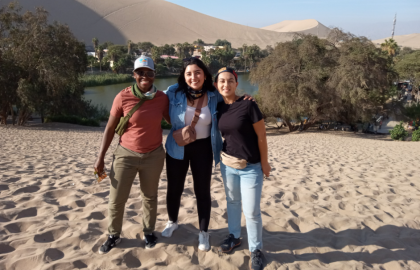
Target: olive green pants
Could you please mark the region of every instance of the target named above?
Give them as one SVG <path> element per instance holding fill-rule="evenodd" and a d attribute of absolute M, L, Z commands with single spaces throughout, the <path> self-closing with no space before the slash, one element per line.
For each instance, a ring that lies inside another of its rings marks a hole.
<path fill-rule="evenodd" d="M 110 174 L 111 184 L 109 198 L 109 223 L 108 230 L 109 234 L 115 235 L 119 236 L 121 234 L 125 205 L 129 196 L 132 184 L 137 174 L 139 174 L 141 195 L 143 202 L 143 233 L 150 234 L 154 231 L 155 227 L 157 212 L 157 208 L 158 186 L 165 159 L 165 152 L 162 145 L 156 149 L 148 153 L 139 153 L 129 150 L 119 145 L 114 153 L 114 158 Z"/>

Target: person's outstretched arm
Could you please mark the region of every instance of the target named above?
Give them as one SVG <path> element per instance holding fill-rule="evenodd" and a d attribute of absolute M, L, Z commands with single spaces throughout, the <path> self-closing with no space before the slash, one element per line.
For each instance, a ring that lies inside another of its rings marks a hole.
<path fill-rule="evenodd" d="M 120 118 L 115 117 L 111 115 L 110 116 L 108 122 L 105 129 L 103 138 L 102 139 L 101 145 L 97 159 L 94 166 L 96 172 L 101 173 L 103 172 L 104 168 L 104 161 L 105 155 L 113 139 L 115 133 L 115 129 L 117 126 L 119 122 Z"/>
<path fill-rule="evenodd" d="M 264 121 L 264 119 L 261 120 L 253 124 L 254 129 L 258 137 L 258 144 L 260 153 L 262 170 L 265 176 L 269 177 L 271 169 L 271 167 L 268 162 L 268 149 L 266 135 L 266 131 Z"/>

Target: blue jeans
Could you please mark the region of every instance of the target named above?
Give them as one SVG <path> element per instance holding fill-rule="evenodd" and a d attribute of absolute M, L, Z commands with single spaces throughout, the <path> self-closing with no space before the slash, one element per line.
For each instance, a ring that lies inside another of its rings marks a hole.
<path fill-rule="evenodd" d="M 235 238 L 239 238 L 241 234 L 241 197 L 245 199 L 242 201 L 244 216 L 245 214 L 249 249 L 251 252 L 262 248 L 262 222 L 260 206 L 261 196 L 263 181 L 263 171 L 262 173 L 261 163 L 252 164 L 248 163 L 247 167 L 241 170 L 232 168 L 220 162 L 221 173 L 223 178 L 227 202 L 228 223 L 229 233 L 234 235 Z"/>

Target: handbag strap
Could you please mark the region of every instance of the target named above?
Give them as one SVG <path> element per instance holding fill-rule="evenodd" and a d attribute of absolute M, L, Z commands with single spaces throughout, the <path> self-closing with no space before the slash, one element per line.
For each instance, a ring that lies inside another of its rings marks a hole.
<path fill-rule="evenodd" d="M 145 101 L 145 99 L 141 99 L 129 112 L 126 116 L 128 116 L 128 118 L 132 118 L 131 117 L 134 113 L 134 112 L 138 110 Z"/>
<path fill-rule="evenodd" d="M 193 128 L 195 128 L 195 126 L 197 123 L 199 119 L 199 115 L 201 114 L 201 109 L 204 101 L 204 97 L 207 95 L 203 95 L 198 101 L 196 109 L 190 126 Z"/>

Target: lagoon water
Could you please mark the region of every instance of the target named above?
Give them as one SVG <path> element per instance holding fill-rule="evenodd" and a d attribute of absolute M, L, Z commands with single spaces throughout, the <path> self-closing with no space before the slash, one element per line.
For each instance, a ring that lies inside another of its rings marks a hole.
<path fill-rule="evenodd" d="M 113 100 L 118 93 L 123 89 L 133 84 L 135 82 L 128 82 L 130 83 L 117 84 L 102 86 L 90 87 L 86 87 L 84 96 L 88 100 L 92 100 L 92 104 L 98 105 L 103 104 L 107 109 L 111 108 Z M 249 81 L 249 74 L 238 74 L 238 83 L 239 81 L 238 89 L 242 93 L 247 93 L 251 95 L 256 94 L 258 90 L 258 86 L 252 85 Z M 155 79 L 155 84 L 158 90 L 166 90 L 168 86 L 177 83 L 177 77 L 173 77 L 159 77 Z"/>

